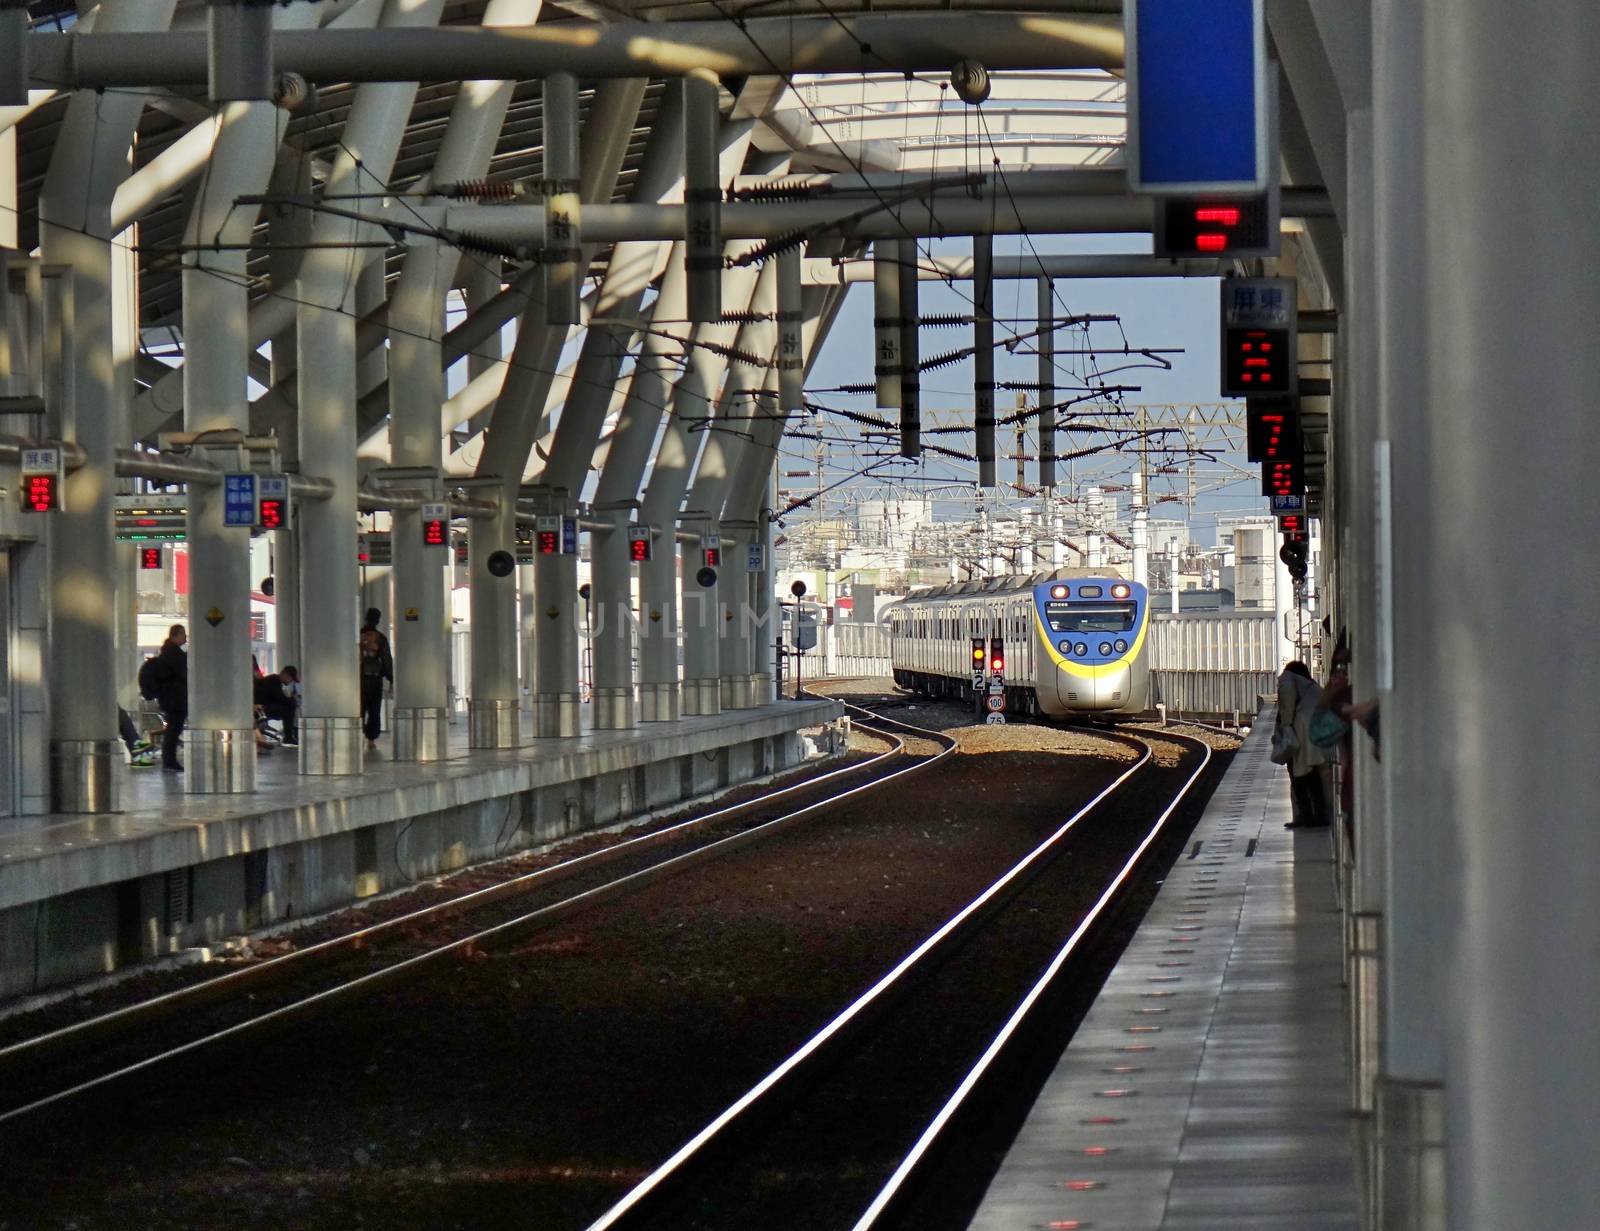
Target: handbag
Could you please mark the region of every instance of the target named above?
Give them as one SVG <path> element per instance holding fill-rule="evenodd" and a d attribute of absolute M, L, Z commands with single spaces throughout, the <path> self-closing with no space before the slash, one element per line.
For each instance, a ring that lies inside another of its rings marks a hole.
<path fill-rule="evenodd" d="M 1274 764 L 1287 765 L 1293 760 L 1299 746 L 1298 736 L 1292 726 L 1279 726 L 1273 734 L 1269 758 Z"/>
<path fill-rule="evenodd" d="M 1312 743 L 1321 748 L 1336 748 L 1350 729 L 1350 724 L 1344 719 L 1330 710 L 1318 710 L 1312 715 L 1308 728 L 1308 733 Z"/>

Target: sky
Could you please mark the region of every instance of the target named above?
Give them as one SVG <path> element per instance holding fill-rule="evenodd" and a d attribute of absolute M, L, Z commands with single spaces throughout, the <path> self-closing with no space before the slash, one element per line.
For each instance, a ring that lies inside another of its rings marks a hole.
<path fill-rule="evenodd" d="M 1163 356 L 1172 366 L 1170 371 L 1148 366 L 1105 375 L 1105 383 L 1141 386 L 1122 396 L 1126 404 L 1219 404 L 1218 279 L 1143 278 L 1062 280 L 1056 283 L 1058 313 L 1118 315 L 1120 323 L 1090 325 L 1087 340 L 1096 347 L 1131 347 L 1182 348 L 1182 353 Z M 872 302 L 870 283 L 852 288 L 806 382 L 815 402 L 873 414 L 874 398 L 820 392 L 838 385 L 872 380 Z M 1196 539 L 1210 542 L 1209 517 L 1217 512 L 1266 511 L 1254 473 L 1232 475 L 1216 462 L 1197 463 Z M 1118 253 L 1149 251 L 1149 236 L 1095 235 L 1089 236 L 995 237 L 995 254 Z M 923 374 L 923 407 L 964 408 L 970 421 L 972 366 L 970 360 Z M 925 313 L 971 312 L 971 283 L 921 282 L 920 310 Z M 883 472 L 908 477 L 907 494 L 920 485 L 911 476 L 972 482 L 976 467 L 929 457 L 919 464 L 896 464 Z M 1075 463 L 1073 476 L 1079 486 L 1101 477 L 1124 483 L 1136 463 L 1132 455 L 1110 453 Z M 1033 318 L 1037 294 L 1033 283 L 1008 281 L 995 284 L 996 317 Z M 873 459 L 869 449 L 830 446 L 826 480 L 832 483 Z M 1080 373 L 1086 360 L 1061 356 L 1063 348 L 1084 346 L 1083 330 L 1056 330 L 1059 398 L 1065 398 L 1071 364 Z M 995 380 L 1037 380 L 1037 357 L 998 351 Z M 971 344 L 971 327 L 923 330 L 922 356 Z M 789 440 L 783 469 L 794 470 L 811 463 L 812 442 Z M 822 416 L 822 426 L 827 436 L 860 438 L 857 424 Z M 1154 479 L 1152 493 L 1181 492 L 1188 479 L 1182 474 Z M 935 241 L 934 255 L 970 255 L 970 241 Z M 1057 454 L 1104 439 L 1058 433 Z M 1118 355 L 1097 357 L 1101 372 L 1143 360 Z M 1015 409 L 1015 392 L 996 391 L 997 418 Z M 1183 505 L 1166 502 L 1155 507 L 1153 517 L 1185 518 Z M 926 438 L 970 452 L 969 436 Z M 996 453 L 1013 452 L 1011 429 L 1001 428 Z M 996 466 L 1002 480 L 1015 474 L 1015 463 L 1002 457 Z M 1238 480 L 1211 493 L 1203 490 L 1232 478 Z M 1006 326 L 996 323 L 997 342 L 1006 339 Z M 1028 482 L 1035 480 L 1034 463 L 1028 462 Z M 1243 467 L 1241 452 L 1228 459 Z M 815 481 L 791 480 L 803 488 Z"/>

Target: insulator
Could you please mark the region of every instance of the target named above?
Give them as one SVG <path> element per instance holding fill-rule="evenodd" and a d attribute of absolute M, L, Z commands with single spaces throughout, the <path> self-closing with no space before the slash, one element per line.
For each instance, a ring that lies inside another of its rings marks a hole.
<path fill-rule="evenodd" d="M 973 348 L 962 348 L 935 355 L 921 361 L 918 366 L 919 371 L 927 371 L 951 365 L 971 356 L 973 352 Z"/>
<path fill-rule="evenodd" d="M 837 392 L 847 394 L 867 394 L 876 392 L 876 384 L 871 382 L 840 385 Z"/>
<path fill-rule="evenodd" d="M 463 250 L 515 260 L 526 260 L 530 253 L 525 245 L 509 240 L 466 232 L 449 232 L 449 240 L 457 247 Z"/>
<path fill-rule="evenodd" d="M 731 202 L 771 202 L 804 200 L 831 193 L 833 189 L 831 184 L 813 184 L 800 180 L 787 180 L 731 189 L 727 192 L 727 199 Z"/>
<path fill-rule="evenodd" d="M 736 257 L 727 258 L 726 264 L 728 268 L 745 267 L 751 265 L 760 265 L 782 253 L 804 244 L 809 239 L 809 232 L 805 230 L 795 230 L 765 241 L 755 247 Z"/>
<path fill-rule="evenodd" d="M 771 360 L 742 349 L 705 340 L 695 340 L 695 345 L 731 360 L 740 362 L 752 367 L 767 368 L 772 366 Z"/>
<path fill-rule="evenodd" d="M 773 320 L 773 313 L 746 310 L 730 311 L 724 311 L 719 318 L 719 323 L 755 323 Z"/>
<path fill-rule="evenodd" d="M 518 182 L 477 178 L 442 186 L 437 191 L 437 195 L 456 200 L 467 200 L 509 202 L 525 196 L 524 190 Z"/>
<path fill-rule="evenodd" d="M 947 313 L 945 314 L 926 314 L 920 317 L 918 322 L 921 327 L 935 328 L 964 326 L 973 323 L 973 317 L 957 313 Z"/>

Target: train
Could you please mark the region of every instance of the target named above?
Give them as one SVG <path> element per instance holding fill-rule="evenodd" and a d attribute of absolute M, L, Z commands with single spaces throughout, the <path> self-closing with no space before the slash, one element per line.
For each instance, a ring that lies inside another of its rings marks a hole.
<path fill-rule="evenodd" d="M 1149 660 L 1149 597 L 1147 588 L 1109 568 L 1074 568 L 946 585 L 909 596 L 887 611 L 893 679 L 901 686 L 929 696 L 971 700 L 974 639 L 1002 640 L 1006 711 L 1050 718 L 1128 718 L 1152 712 Z"/>

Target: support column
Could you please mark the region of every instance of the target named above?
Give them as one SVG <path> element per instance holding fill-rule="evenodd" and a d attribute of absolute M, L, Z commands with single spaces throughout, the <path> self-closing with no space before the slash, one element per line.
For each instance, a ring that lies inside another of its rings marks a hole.
<path fill-rule="evenodd" d="M 127 153 L 144 104 L 142 96 L 79 91 L 68 104 L 39 199 L 41 252 L 47 264 L 67 267 L 56 298 L 73 316 L 63 343 L 62 393 L 52 408 L 60 435 L 83 448 L 86 463 L 63 483 L 64 510 L 53 515 L 49 530 L 50 622 L 49 642 L 51 790 L 53 811 L 114 812 L 119 807 L 123 759 L 117 738 L 115 624 L 117 570 L 114 531 L 114 452 L 127 430 L 131 389 L 119 384 L 111 358 L 113 341 L 110 209 L 114 190 L 126 172 Z M 170 22 L 173 0 L 154 0 L 150 4 L 103 13 L 96 29 L 113 32 L 162 29 Z"/>
<path fill-rule="evenodd" d="M 1418 808 L 1416 802 L 1433 791 L 1422 745 L 1431 741 L 1440 662 L 1434 653 L 1409 653 L 1373 674 L 1384 716 L 1384 787 L 1397 823 L 1387 826 L 1383 911 L 1389 923 L 1382 977 L 1384 1003 L 1382 1065 L 1375 1093 L 1376 1147 L 1375 1201 L 1379 1225 L 1390 1231 L 1448 1231 L 1444 1089 L 1445 1005 L 1447 998 L 1446 916 L 1456 868 L 1439 854 L 1451 846 L 1451 818 L 1440 808 Z M 1376 0 L 1372 8 L 1374 220 L 1379 435 L 1391 445 L 1393 491 L 1425 491 L 1432 478 L 1427 452 L 1409 437 L 1414 408 L 1429 405 L 1425 281 L 1426 226 L 1422 209 L 1422 14 L 1409 0 Z M 1416 536 L 1393 534 L 1393 566 L 1386 580 L 1391 602 L 1378 601 L 1374 639 L 1393 635 L 1384 618 L 1385 608 L 1394 610 L 1393 624 L 1420 628 L 1440 610 L 1425 581 L 1431 547 Z"/>
<path fill-rule="evenodd" d="M 571 737 L 580 734 L 579 654 L 580 650 L 579 623 L 584 615 L 577 591 L 577 554 L 535 554 L 534 559 L 535 604 L 535 734 L 546 737 Z M 563 517 L 576 517 L 575 497 L 564 490 L 546 490 L 542 494 L 541 510 Z"/>
<path fill-rule="evenodd" d="M 703 419 L 710 413 L 705 383 L 694 361 L 690 363 L 672 391 L 670 416 L 659 445 L 651 477 L 641 508 L 641 522 L 659 528 L 651 560 L 640 567 L 641 642 L 640 647 L 640 716 L 642 721 L 675 721 L 683 711 L 678 662 L 681 623 L 680 618 L 677 512 L 689 482 L 696 442 L 690 431 L 690 422 Z M 694 586 L 690 561 L 697 561 L 699 553 L 685 549 L 683 587 Z"/>
<path fill-rule="evenodd" d="M 357 638 L 362 616 L 356 555 L 357 359 L 356 284 L 368 259 L 339 247 L 369 239 L 376 230 L 327 213 L 314 224 L 316 248 L 307 253 L 300 270 L 297 321 L 297 382 L 301 471 L 330 481 L 334 494 L 327 500 L 301 502 L 301 583 L 305 596 L 316 596 L 316 611 L 302 622 L 304 695 L 299 771 L 311 775 L 353 774 L 362 771 L 365 745 L 360 718 Z M 415 83 L 395 82 L 358 86 L 326 191 L 334 194 L 380 190 L 386 185 L 417 89 Z M 436 25 L 443 0 L 422 0 L 413 6 L 386 6 L 381 23 L 387 27 Z"/>
<path fill-rule="evenodd" d="M 1600 793 L 1593 734 L 1600 726 L 1600 660 L 1569 638 L 1546 635 L 1528 621 L 1529 600 L 1548 612 L 1593 612 L 1600 603 L 1600 538 L 1558 531 L 1592 503 L 1600 449 L 1590 410 L 1600 379 L 1600 348 L 1574 341 L 1577 323 L 1593 319 L 1600 231 L 1582 222 L 1600 191 L 1600 168 L 1590 136 L 1600 122 L 1589 48 L 1600 31 L 1600 12 L 1569 8 L 1560 22 L 1528 22 L 1526 11 L 1491 0 L 1423 0 L 1420 73 L 1423 85 L 1422 198 L 1429 368 L 1426 400 L 1397 411 L 1394 447 L 1409 456 L 1394 475 L 1395 574 L 1415 565 L 1434 617 L 1396 590 L 1393 646 L 1427 663 L 1426 691 L 1397 705 L 1398 745 L 1390 712 L 1383 713 L 1386 765 L 1397 747 L 1414 757 L 1415 773 L 1393 776 L 1395 814 L 1447 837 L 1433 856 L 1459 872 L 1441 921 L 1442 965 L 1449 1224 L 1455 1231 L 1600 1225 L 1599 1047 L 1600 985 L 1594 906 L 1600 839 L 1593 803 Z M 1532 686 L 1538 691 L 1537 720 L 1508 721 L 1503 698 Z M 1505 203 L 1526 197 L 1538 185 L 1534 217 Z M 1411 691 L 1396 654 L 1395 697 Z M 1506 493 L 1516 493 L 1517 516 L 1507 516 Z M 1421 468 L 1433 481 L 1411 485 Z"/>
<path fill-rule="evenodd" d="M 270 103 L 237 102 L 226 105 L 208 173 L 213 193 L 197 198 L 185 236 L 194 249 L 185 255 L 182 277 L 184 342 L 184 424 L 187 432 L 248 432 L 248 278 L 244 251 L 204 251 L 197 245 L 216 236 L 228 243 L 247 243 L 256 212 L 233 206 L 235 196 L 263 191 L 269 180 L 278 139 L 278 112 Z M 189 670 L 190 708 L 186 743 L 187 790 L 198 793 L 251 793 L 256 783 L 250 632 L 250 529 L 223 526 L 224 488 L 190 484 L 187 533 L 190 569 Z M 210 454 L 224 469 L 247 468 L 251 459 L 241 453 Z"/>
<path fill-rule="evenodd" d="M 517 628 L 514 526 L 517 485 L 485 476 L 488 481 L 475 486 L 499 496 L 499 511 L 495 517 L 471 519 L 468 532 L 469 575 L 472 629 L 469 716 L 469 747 L 476 749 L 516 748 L 521 742 L 516 649 Z M 498 577 L 491 569 L 491 560 L 507 570 Z"/>
<path fill-rule="evenodd" d="M 872 246 L 874 278 L 874 370 L 877 407 L 884 409 L 899 409 L 902 401 L 902 356 L 901 283 L 899 272 L 901 257 L 901 240 L 878 240 Z"/>
<path fill-rule="evenodd" d="M 754 672 L 752 641 L 754 614 L 750 596 L 751 574 L 747 569 L 748 546 L 757 539 L 754 521 L 725 521 L 721 524 L 725 541 L 717 588 L 721 624 L 719 654 L 720 702 L 722 710 L 748 709 L 754 705 Z"/>
<path fill-rule="evenodd" d="M 1053 283 L 1050 278 L 1042 276 L 1037 279 L 1037 304 L 1038 334 L 1036 339 L 1038 398 L 1038 471 L 1040 489 L 1054 489 L 1056 479 L 1054 326 L 1055 310 Z"/>
<path fill-rule="evenodd" d="M 272 545 L 273 590 L 278 666 L 302 667 L 300 556 L 300 520 L 297 512 L 291 516 L 287 528 L 274 533 Z M 312 237 L 311 210 L 276 206 L 268 210 L 270 302 L 292 301 L 299 261 Z M 310 161 L 286 151 L 276 165 L 270 187 L 275 194 L 309 198 L 312 188 Z M 271 377 L 274 387 L 292 379 L 297 368 L 296 329 L 291 315 L 287 327 L 271 336 Z M 292 406 L 279 433 L 280 463 L 287 472 L 299 471 L 299 410 Z"/>
<path fill-rule="evenodd" d="M 993 489 L 996 485 L 995 461 L 993 241 L 991 235 L 973 237 L 974 361 L 974 404 L 975 452 L 979 469 L 979 487 Z"/>
<path fill-rule="evenodd" d="M 448 755 L 448 688 L 450 620 L 444 576 L 451 549 L 448 542 L 432 547 L 423 543 L 421 509 L 396 509 L 391 513 L 394 609 L 392 619 L 395 664 L 394 755 L 397 760 L 430 762 Z M 456 262 L 437 243 L 413 242 L 390 306 L 391 337 L 389 355 L 391 411 L 390 434 L 392 464 L 430 477 L 424 483 L 436 497 L 443 496 L 436 478 L 443 457 L 437 410 L 444 397 L 444 375 L 439 354 L 444 324 L 443 289 Z"/>

